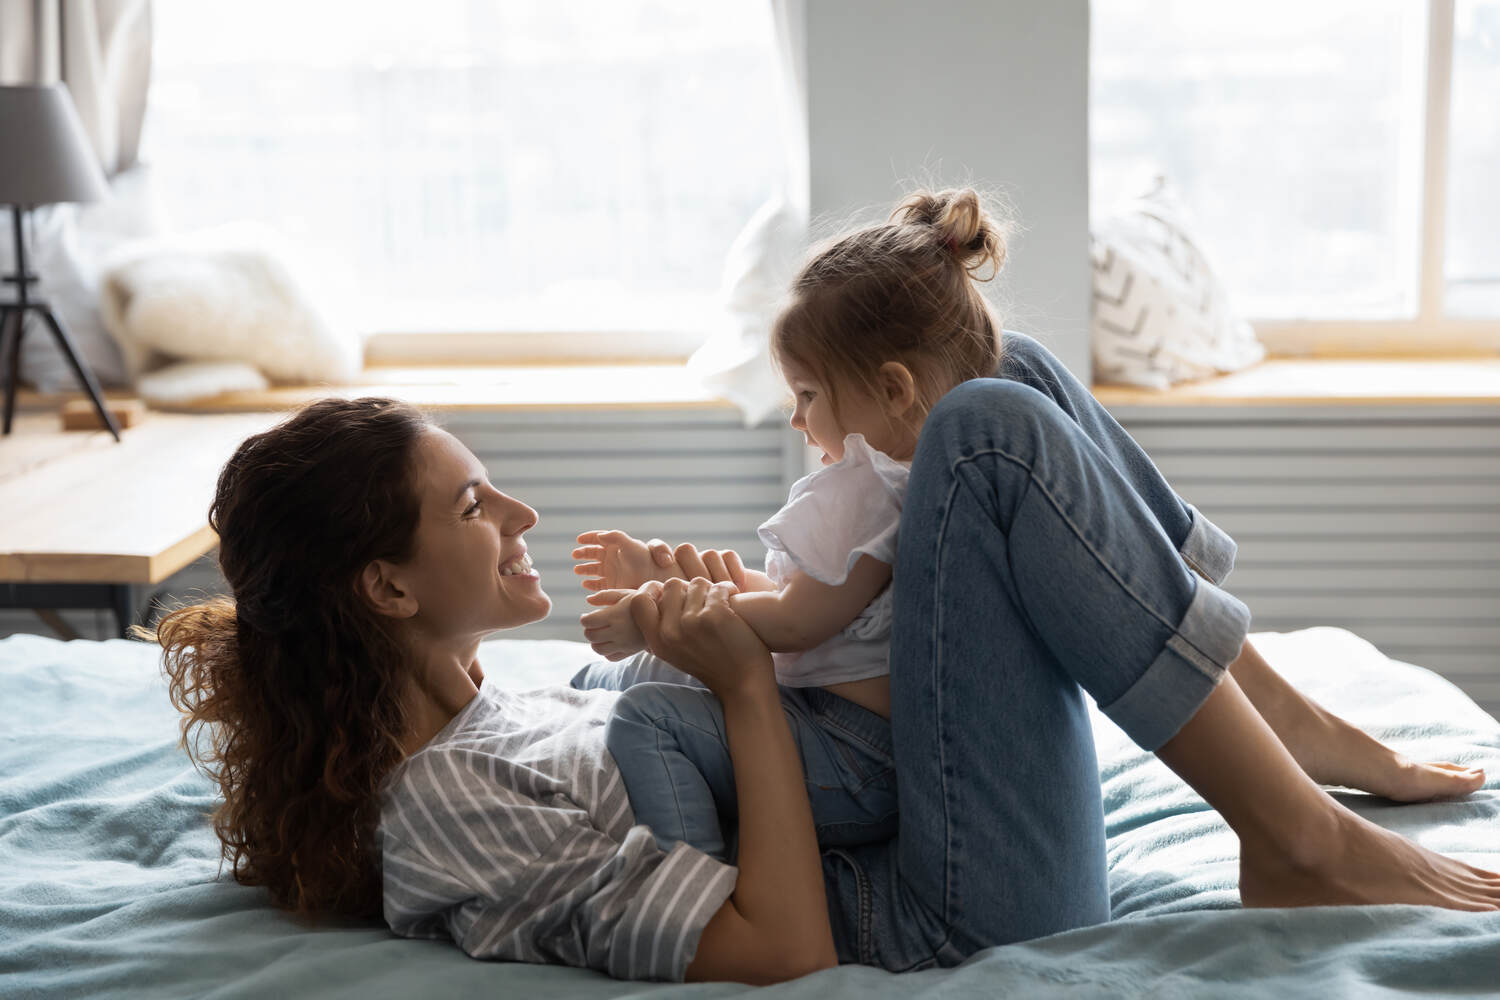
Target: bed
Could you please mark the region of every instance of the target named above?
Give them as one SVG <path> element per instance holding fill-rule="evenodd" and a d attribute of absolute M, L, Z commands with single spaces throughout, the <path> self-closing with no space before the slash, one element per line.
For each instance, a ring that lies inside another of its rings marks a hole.
<path fill-rule="evenodd" d="M 737 996 L 747 987 L 618 982 L 586 970 L 473 961 L 449 943 L 398 939 L 381 926 L 347 922 L 308 928 L 270 907 L 262 891 L 238 886 L 219 869 L 217 844 L 203 816 L 214 801 L 211 787 L 185 757 L 152 645 L 122 640 L 70 642 L 18 634 L 0 644 L 0 997 L 337 997 L 502 995 L 514 997 Z M 1112 996 L 1313 997 L 1500 993 L 1500 913 L 1472 914 L 1409 906 L 1246 911 L 1237 906 L 1235 838 L 1203 802 L 1153 757 L 1138 750 L 1106 718 L 1094 715 L 1105 801 L 1114 921 L 980 953 L 958 968 L 898 976 L 849 965 L 767 990 L 786 997 Z M 1461 801 L 1399 806 L 1368 796 L 1335 792 L 1362 814 L 1438 850 L 1500 870 L 1500 725 L 1442 677 L 1391 659 L 1344 629 L 1319 628 L 1253 637 L 1268 659 L 1312 696 L 1410 755 L 1484 765 L 1488 787 Z M 484 644 L 487 680 L 517 689 L 561 682 L 591 656 L 586 645 L 561 641 L 501 640 Z"/>

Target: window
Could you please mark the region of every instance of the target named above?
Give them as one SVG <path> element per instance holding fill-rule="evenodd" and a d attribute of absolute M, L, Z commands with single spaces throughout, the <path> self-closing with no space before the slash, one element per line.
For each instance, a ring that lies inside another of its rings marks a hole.
<path fill-rule="evenodd" d="M 1273 351 L 1284 353 L 1415 351 L 1500 347 L 1500 199 L 1493 182 L 1500 164 L 1500 0 L 1266 0 L 1254 5 L 1203 4 L 1184 0 L 1098 0 L 1093 4 L 1090 118 L 1092 210 L 1102 213 L 1151 173 L 1164 173 L 1175 182 L 1236 302 Z"/>
<path fill-rule="evenodd" d="M 1500 174 L 1500 1 L 1460 0 L 1455 7 L 1451 126 L 1452 141 L 1448 180 L 1447 250 L 1445 257 L 1445 295 L 1448 311 L 1461 317 L 1500 316 L 1500 187 L 1495 183 Z"/>
<path fill-rule="evenodd" d="M 143 144 L 163 214 L 176 229 L 195 229 L 247 218 L 271 224 L 288 243 L 341 273 L 354 291 L 361 321 L 372 331 L 549 334 L 543 353 L 565 354 L 570 335 L 587 333 L 619 354 L 686 354 L 706 336 L 727 248 L 751 215 L 782 180 L 784 160 L 774 94 L 778 93 L 769 4 L 753 1 L 705 4 L 694 0 L 575 0 L 558 4 L 462 0 L 372 0 L 353 6 L 279 0 L 234 5 L 156 0 L 153 78 Z M 509 338 L 522 354 L 537 355 L 538 339 Z"/>

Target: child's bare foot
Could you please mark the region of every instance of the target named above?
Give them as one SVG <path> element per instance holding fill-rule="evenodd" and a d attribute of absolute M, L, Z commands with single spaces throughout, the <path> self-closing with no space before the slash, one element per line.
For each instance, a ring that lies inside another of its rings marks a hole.
<path fill-rule="evenodd" d="M 663 568 L 653 560 L 647 544 L 621 531 L 587 531 L 577 537 L 578 546 L 571 554 L 575 560 L 574 573 L 585 578 L 581 582 L 584 589 L 592 591 L 623 589 L 633 590 L 650 580 L 664 581 L 675 578 L 686 578 L 675 566 Z"/>
<path fill-rule="evenodd" d="M 1264 907 L 1404 903 L 1477 911 L 1500 910 L 1500 875 L 1428 850 L 1341 807 L 1334 812 L 1327 836 L 1308 836 L 1295 855 L 1268 844 L 1241 839 L 1240 892 L 1244 907 Z"/>
<path fill-rule="evenodd" d="M 1281 734 L 1283 742 L 1305 772 L 1317 783 L 1358 789 L 1398 801 L 1409 802 L 1466 795 L 1482 787 L 1485 779 L 1484 770 L 1445 762 L 1414 762 L 1336 716 L 1324 712 L 1321 717 L 1290 726 Z"/>

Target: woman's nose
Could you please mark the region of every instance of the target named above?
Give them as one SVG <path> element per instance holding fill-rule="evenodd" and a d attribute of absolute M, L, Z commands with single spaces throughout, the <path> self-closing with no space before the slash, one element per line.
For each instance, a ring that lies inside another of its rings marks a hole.
<path fill-rule="evenodd" d="M 539 516 L 535 510 L 526 504 L 514 498 L 508 497 L 502 515 L 502 532 L 507 535 L 516 535 L 528 530 L 539 522 Z"/>

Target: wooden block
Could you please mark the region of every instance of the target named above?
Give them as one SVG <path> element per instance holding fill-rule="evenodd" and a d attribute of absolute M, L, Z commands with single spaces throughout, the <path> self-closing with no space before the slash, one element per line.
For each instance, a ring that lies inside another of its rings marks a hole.
<path fill-rule="evenodd" d="M 105 428 L 92 400 L 86 398 L 72 400 L 64 404 L 61 409 L 62 426 L 63 430 L 100 430 Z M 146 416 L 146 407 L 143 401 L 138 399 L 105 399 L 105 405 L 121 429 L 134 426 Z"/>

